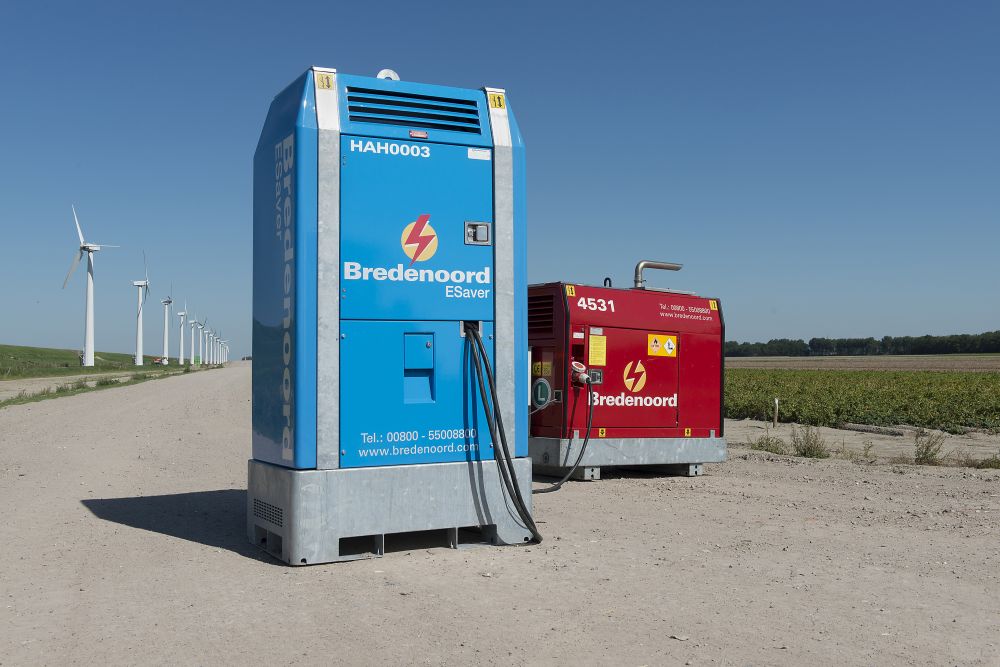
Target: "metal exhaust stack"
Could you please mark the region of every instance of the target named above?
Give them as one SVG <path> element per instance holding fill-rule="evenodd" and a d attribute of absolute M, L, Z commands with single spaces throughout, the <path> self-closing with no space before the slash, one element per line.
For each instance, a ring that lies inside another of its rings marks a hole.
<path fill-rule="evenodd" d="M 634 282 L 635 289 L 644 289 L 644 284 L 643 271 L 647 268 L 674 271 L 678 271 L 682 269 L 682 264 L 655 261 L 653 260 L 640 260 L 635 267 Z"/>

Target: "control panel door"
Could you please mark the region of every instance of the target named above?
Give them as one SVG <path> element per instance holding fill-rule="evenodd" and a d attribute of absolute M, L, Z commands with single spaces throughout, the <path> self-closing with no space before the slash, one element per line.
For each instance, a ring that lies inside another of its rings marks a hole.
<path fill-rule="evenodd" d="M 341 140 L 341 318 L 346 319 L 450 320 L 492 320 L 495 278 L 493 263 L 493 168 L 489 149 L 424 142 L 411 142 L 344 135 Z"/>
<path fill-rule="evenodd" d="M 582 360 L 592 375 L 599 375 L 600 382 L 593 385 L 594 395 L 593 427 L 672 428 L 677 426 L 679 405 L 678 380 L 678 335 L 674 332 L 610 328 L 583 328 L 584 338 L 572 340 L 574 350 L 583 352 Z M 586 424 L 586 411 L 579 408 L 573 411 L 574 428 L 582 430 Z"/>
<path fill-rule="evenodd" d="M 340 464 L 343 468 L 493 459 L 493 446 L 482 405 L 468 341 L 462 334 L 460 321 L 343 321 L 341 327 L 341 449 Z M 482 336 L 493 364 L 493 323 L 484 322 Z"/>

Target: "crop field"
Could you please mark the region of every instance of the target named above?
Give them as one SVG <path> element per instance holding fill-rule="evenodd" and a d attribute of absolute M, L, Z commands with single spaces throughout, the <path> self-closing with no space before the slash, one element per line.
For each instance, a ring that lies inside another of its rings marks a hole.
<path fill-rule="evenodd" d="M 81 368 L 79 354 L 75 350 L 6 345 L 0 345 L 0 381 L 27 378 L 79 375 L 83 373 L 92 374 L 111 372 L 130 371 L 136 369 L 132 354 L 99 352 L 95 353 L 95 366 L 91 368 Z M 147 365 L 152 364 L 153 356 L 143 356 Z"/>
<path fill-rule="evenodd" d="M 789 369 L 805 370 L 810 369 L 932 371 L 1000 372 L 1000 354 L 943 354 L 941 355 L 893 355 L 837 356 L 778 357 L 727 357 L 726 368 Z"/>
<path fill-rule="evenodd" d="M 803 370 L 760 368 L 726 368 L 725 411 L 728 418 L 771 420 L 775 398 L 779 399 L 779 421 L 831 427 L 848 423 L 884 426 L 905 425 L 938 429 L 959 434 L 973 428 L 1000 432 L 1000 372 L 957 372 L 910 370 Z"/>

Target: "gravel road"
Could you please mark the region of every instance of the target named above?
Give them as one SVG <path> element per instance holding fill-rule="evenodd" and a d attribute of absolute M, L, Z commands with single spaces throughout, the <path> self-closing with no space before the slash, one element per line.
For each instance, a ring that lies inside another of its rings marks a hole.
<path fill-rule="evenodd" d="M 563 664 L 983 664 L 1000 664 L 1000 471 L 809 461 L 733 449 L 731 460 L 694 479 L 634 474 L 569 484 L 558 493 L 536 496 L 536 514 L 546 542 L 531 547 L 415 548 L 393 551 L 381 559 L 299 568 L 284 567 L 245 542 L 244 523 L 246 459 L 249 453 L 250 367 L 237 363 L 227 368 L 0 409 L 0 501 L 8 521 L 0 576 L 0 664 L 231 664 L 235 663 L 370 664 L 414 663 Z"/>

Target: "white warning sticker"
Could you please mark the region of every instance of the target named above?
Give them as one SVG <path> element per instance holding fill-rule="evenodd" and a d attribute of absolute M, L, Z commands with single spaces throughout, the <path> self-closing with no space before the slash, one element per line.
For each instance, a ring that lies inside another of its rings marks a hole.
<path fill-rule="evenodd" d="M 490 149 L 482 148 L 470 148 L 468 150 L 468 159 L 479 160 L 483 160 L 487 161 L 491 160 L 491 153 Z"/>

